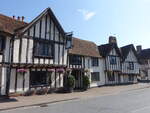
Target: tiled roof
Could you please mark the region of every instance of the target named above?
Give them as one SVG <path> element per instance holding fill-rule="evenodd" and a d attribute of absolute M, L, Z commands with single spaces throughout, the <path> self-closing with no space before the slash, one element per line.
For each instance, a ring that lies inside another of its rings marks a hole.
<path fill-rule="evenodd" d="M 99 53 L 97 45 L 93 42 L 79 39 L 77 38 L 73 38 L 73 45 L 72 49 L 69 50 L 69 53 L 72 54 L 80 55 L 84 56 L 97 57 L 101 57 Z"/>
<path fill-rule="evenodd" d="M 138 58 L 141 59 L 150 59 L 150 48 L 148 49 L 144 49 L 138 54 Z"/>
<path fill-rule="evenodd" d="M 113 48 L 115 48 L 117 53 L 118 53 L 119 56 L 121 56 L 120 50 L 119 49 L 117 45 L 118 44 L 108 44 L 110 43 L 98 46 L 99 51 L 102 56 L 105 57 L 106 57 Z"/>
<path fill-rule="evenodd" d="M 0 30 L 1 32 L 5 32 L 10 34 L 14 34 L 14 31 L 19 28 L 23 27 L 27 25 L 27 23 L 19 21 L 10 17 L 6 16 L 2 14 L 0 14 Z"/>
<path fill-rule="evenodd" d="M 123 62 L 128 55 L 131 49 L 132 49 L 132 50 L 137 58 L 137 53 L 135 49 L 133 44 L 129 44 L 131 45 L 127 45 L 120 48 L 122 54 L 123 60 Z"/>

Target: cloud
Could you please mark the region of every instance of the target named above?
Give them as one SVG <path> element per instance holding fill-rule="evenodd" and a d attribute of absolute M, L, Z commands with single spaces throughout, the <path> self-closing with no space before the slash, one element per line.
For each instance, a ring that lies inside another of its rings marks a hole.
<path fill-rule="evenodd" d="M 87 9 L 78 9 L 77 11 L 83 15 L 85 21 L 86 19 L 86 21 L 89 20 L 96 15 L 96 12 L 85 10 Z"/>

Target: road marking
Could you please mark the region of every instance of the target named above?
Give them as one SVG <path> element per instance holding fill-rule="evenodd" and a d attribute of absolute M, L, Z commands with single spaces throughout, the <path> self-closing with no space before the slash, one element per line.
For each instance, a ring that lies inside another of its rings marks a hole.
<path fill-rule="evenodd" d="M 145 106 L 147 107 L 143 107 L 139 109 L 132 111 L 132 113 L 139 113 L 137 112 L 142 113 L 143 110 L 149 110 L 148 113 L 150 112 L 150 106 Z"/>

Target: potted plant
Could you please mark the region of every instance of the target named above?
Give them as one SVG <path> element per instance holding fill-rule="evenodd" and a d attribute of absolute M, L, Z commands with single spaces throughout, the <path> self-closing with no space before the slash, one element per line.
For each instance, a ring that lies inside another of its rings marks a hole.
<path fill-rule="evenodd" d="M 90 82 L 89 77 L 84 75 L 83 78 L 83 89 L 86 90 L 87 90 L 90 84 Z"/>
<path fill-rule="evenodd" d="M 75 77 L 71 75 L 69 75 L 67 79 L 67 84 L 68 92 L 72 93 L 75 86 Z"/>

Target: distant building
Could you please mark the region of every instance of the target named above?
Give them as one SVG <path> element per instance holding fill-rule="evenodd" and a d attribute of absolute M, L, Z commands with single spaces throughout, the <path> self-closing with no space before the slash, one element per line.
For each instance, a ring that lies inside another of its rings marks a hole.
<path fill-rule="evenodd" d="M 92 87 L 104 85 L 105 81 L 104 74 L 104 69 L 103 60 L 100 54 L 99 53 L 97 45 L 93 42 L 79 39 L 74 37 L 72 41 L 73 45 L 72 49 L 69 50 L 68 55 L 68 68 L 71 68 L 72 70 L 72 75 L 75 77 L 76 81 L 76 89 L 78 89 L 82 88 L 82 79 L 83 75 L 88 75 L 90 79 L 91 82 L 90 87 Z"/>
<path fill-rule="evenodd" d="M 102 55 L 104 62 L 104 68 L 105 76 L 104 74 L 105 78 L 105 83 L 106 85 L 117 84 L 121 83 L 121 74 L 120 76 L 121 70 L 121 53 L 117 45 L 117 42 L 115 37 L 110 36 L 109 39 L 109 43 L 107 44 L 102 45 L 98 46 L 100 54 Z"/>
<path fill-rule="evenodd" d="M 140 71 L 140 79 L 143 80 L 148 80 L 149 82 L 150 78 L 150 49 L 142 49 L 142 46 L 137 46 L 137 50 L 138 56 L 139 59 L 141 64 Z"/>
<path fill-rule="evenodd" d="M 124 46 L 120 48 L 122 54 L 122 58 L 121 65 L 122 72 L 121 74 L 123 78 L 122 79 L 122 83 L 137 83 L 137 79 L 140 73 L 139 72 L 140 66 L 136 50 L 135 49 L 133 44 L 125 46 Z"/>

